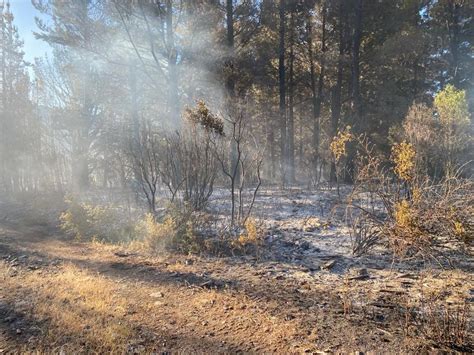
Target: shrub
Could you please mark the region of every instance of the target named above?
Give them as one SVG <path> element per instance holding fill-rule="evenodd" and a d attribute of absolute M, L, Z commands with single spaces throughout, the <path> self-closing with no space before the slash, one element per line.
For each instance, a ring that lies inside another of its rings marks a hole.
<path fill-rule="evenodd" d="M 222 120 L 210 112 L 204 102 L 199 101 L 195 108 L 186 110 L 184 115 L 185 121 L 180 131 L 165 135 L 161 153 L 160 177 L 171 193 L 171 202 L 184 202 L 195 210 L 202 210 L 206 205 L 213 191 L 214 182 L 217 176 L 218 168 L 218 162 L 214 152 L 214 146 L 219 139 L 224 136 L 224 125 Z"/>
<path fill-rule="evenodd" d="M 217 142 L 214 141 L 214 154 L 228 183 L 227 187 L 230 193 L 231 211 L 230 227 L 233 231 L 234 235 L 237 230 L 245 224 L 252 212 L 257 194 L 262 183 L 261 170 L 263 162 L 263 150 L 258 144 L 249 127 L 249 118 L 243 105 L 238 104 L 234 108 L 226 119 L 229 132 L 228 137 Z M 252 192 L 250 198 L 248 199 L 244 190 L 250 187 Z"/>
<path fill-rule="evenodd" d="M 453 123 L 463 125 L 469 124 L 469 116 L 468 105 L 466 97 L 466 92 L 463 90 L 458 90 L 452 85 L 447 85 L 445 89 L 440 92 L 435 96 L 434 105 L 439 115 L 440 122 L 445 125 L 448 125 Z"/>
<path fill-rule="evenodd" d="M 413 104 L 410 108 L 402 124 L 402 129 L 401 134 L 397 141 L 405 141 L 412 145 L 416 153 L 416 164 L 418 169 L 422 170 L 427 174 L 434 176 L 439 169 L 440 163 L 440 153 L 439 146 L 437 145 L 439 133 L 439 125 L 435 118 L 434 110 L 426 105 L 422 104 Z"/>
<path fill-rule="evenodd" d="M 359 141 L 359 150 L 356 161 L 357 173 L 353 191 L 348 200 L 348 216 L 353 229 L 353 253 L 365 252 L 379 240 L 387 238 L 392 250 L 400 256 L 410 253 L 433 257 L 448 255 L 447 251 L 452 250 L 464 251 L 466 244 L 472 243 L 474 227 L 474 185 L 472 181 L 463 179 L 459 176 L 448 176 L 437 182 L 422 173 L 415 164 L 416 152 L 409 143 L 403 142 L 394 147 L 392 153 L 392 168 L 387 168 L 389 162 L 376 155 L 365 138 Z"/>
<path fill-rule="evenodd" d="M 234 249 L 239 252 L 247 253 L 251 251 L 257 251 L 263 245 L 264 241 L 264 234 L 261 227 L 257 223 L 253 218 L 248 218 L 245 222 L 243 227 L 240 233 L 236 239 L 232 240 L 231 244 Z"/>
<path fill-rule="evenodd" d="M 337 181 L 337 191 L 339 196 L 339 181 L 342 173 L 344 169 L 344 165 L 342 161 L 347 155 L 347 147 L 348 143 L 352 141 L 354 137 L 351 132 L 351 127 L 347 126 L 344 131 L 338 131 L 338 134 L 335 136 L 330 144 L 330 149 L 333 159 L 331 167 L 331 174 L 330 181 Z"/>
<path fill-rule="evenodd" d="M 186 109 L 185 114 L 186 120 L 194 125 L 199 125 L 207 131 L 211 131 L 220 136 L 224 136 L 224 122 L 217 116 L 211 113 L 204 101 L 199 100 L 196 105 L 195 109 Z"/>
<path fill-rule="evenodd" d="M 215 144 L 224 134 L 224 123 L 220 118 L 212 113 L 203 101 L 198 101 L 196 107 L 185 109 L 183 123 L 179 130 L 171 132 L 162 132 L 152 121 L 145 121 L 138 135 L 131 140 L 127 152 L 134 175 L 134 184 L 136 192 L 146 200 L 149 212 L 156 214 L 156 204 L 161 185 L 167 188 L 170 194 L 169 199 L 171 203 L 185 202 L 195 210 L 202 210 L 206 205 L 213 191 L 214 182 L 217 176 L 218 164 L 216 157 L 213 153 Z"/>
<path fill-rule="evenodd" d="M 364 214 L 352 219 L 350 228 L 351 243 L 352 253 L 355 255 L 361 255 L 366 253 L 379 241 L 379 237 L 380 229 L 377 223 L 375 223 L 371 218 L 365 218 Z"/>
<path fill-rule="evenodd" d="M 150 213 L 147 213 L 142 220 L 137 223 L 136 230 L 137 236 L 139 236 L 147 248 L 155 252 L 164 250 L 166 248 L 172 243 L 176 236 L 176 223 L 169 217 L 165 218 L 162 223 L 157 222 L 154 215 Z"/>
<path fill-rule="evenodd" d="M 403 143 L 395 144 L 392 148 L 392 160 L 394 164 L 394 171 L 398 178 L 405 181 L 409 181 L 413 179 L 415 174 L 415 159 L 416 155 L 413 147 L 410 143 L 402 142 Z"/>
<path fill-rule="evenodd" d="M 417 295 L 413 295 L 409 298 L 407 297 L 406 304 L 401 308 L 405 315 L 405 334 L 423 347 L 423 343 L 429 344 L 431 350 L 434 344 L 444 352 L 450 353 L 454 350 L 462 352 L 472 352 L 472 336 L 470 336 L 470 326 L 472 314 L 471 306 L 467 297 L 466 288 L 459 286 L 459 280 L 455 274 L 447 274 L 450 280 L 443 280 L 438 274 L 434 280 L 429 274 L 420 278 L 420 290 Z"/>
<path fill-rule="evenodd" d="M 330 145 L 330 149 L 333 155 L 336 162 L 337 163 L 342 157 L 346 156 L 346 147 L 347 143 L 351 141 L 353 137 L 351 133 L 351 127 L 347 126 L 344 131 L 339 131 L 338 133 L 333 139 Z"/>
<path fill-rule="evenodd" d="M 451 174 L 461 165 L 472 159 L 472 131 L 470 127 L 470 119 L 465 91 L 459 90 L 449 85 L 435 96 L 433 108 L 423 104 L 416 104 L 412 105 L 402 125 L 401 140 L 405 140 L 412 145 L 417 154 L 416 162 L 431 178 L 440 179 L 447 175 Z"/>
<path fill-rule="evenodd" d="M 144 245 L 148 249 L 154 252 L 169 251 L 184 253 L 203 253 L 208 252 L 213 249 L 212 245 L 209 241 L 216 238 L 216 227 L 212 225 L 215 221 L 209 214 L 199 211 L 194 211 L 189 205 L 171 204 L 168 207 L 164 216 L 159 217 L 152 214 L 147 214 L 137 223 L 136 230 L 136 236 Z"/>
<path fill-rule="evenodd" d="M 126 219 L 119 210 L 111 206 L 101 206 L 83 202 L 78 202 L 75 198 L 70 198 L 66 200 L 68 206 L 67 210 L 60 214 L 60 225 L 61 229 L 78 240 L 101 240 L 111 242 L 128 241 L 134 238 L 134 227 L 127 217 Z"/>
<path fill-rule="evenodd" d="M 141 126 L 140 132 L 129 142 L 129 146 L 126 152 L 133 172 L 133 185 L 137 194 L 145 199 L 147 203 L 149 213 L 156 213 L 156 201 L 159 188 L 160 178 L 160 166 L 162 165 L 160 148 L 162 144 L 162 138 L 158 133 L 156 129 L 152 123 L 145 121 Z"/>

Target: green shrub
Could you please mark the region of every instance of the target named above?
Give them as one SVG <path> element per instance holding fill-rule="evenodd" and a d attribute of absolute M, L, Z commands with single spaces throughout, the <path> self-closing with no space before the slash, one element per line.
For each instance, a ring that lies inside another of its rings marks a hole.
<path fill-rule="evenodd" d="M 101 206 L 83 202 L 78 202 L 76 199 L 70 198 L 66 200 L 68 206 L 67 210 L 61 213 L 60 218 L 60 225 L 61 229 L 78 240 L 98 240 L 110 242 L 118 242 L 129 241 L 135 237 L 135 228 L 128 218 L 124 218 L 123 213 L 118 209 L 111 206 Z"/>

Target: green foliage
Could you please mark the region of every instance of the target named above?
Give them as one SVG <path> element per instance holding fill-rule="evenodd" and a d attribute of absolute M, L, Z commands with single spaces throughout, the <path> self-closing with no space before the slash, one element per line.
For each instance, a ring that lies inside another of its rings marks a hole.
<path fill-rule="evenodd" d="M 439 135 L 439 142 L 441 149 L 442 162 L 444 174 L 448 175 L 453 173 L 457 165 L 462 164 L 467 152 L 466 149 L 472 145 L 472 137 L 469 131 L 469 126 L 470 122 L 468 108 L 465 91 L 461 90 L 457 90 L 454 86 L 449 85 L 435 96 L 434 105 L 439 117 L 440 126 Z"/>
<path fill-rule="evenodd" d="M 134 225 L 125 218 L 119 210 L 110 206 L 101 206 L 83 202 L 79 202 L 73 198 L 68 198 L 66 202 L 68 206 L 67 210 L 61 213 L 60 217 L 60 225 L 61 229 L 78 240 L 98 240 L 110 242 L 122 242 L 132 240 L 135 234 Z"/>
<path fill-rule="evenodd" d="M 463 90 L 458 90 L 452 85 L 447 85 L 444 89 L 435 96 L 434 106 L 439 115 L 439 119 L 443 126 L 454 125 L 464 126 L 469 124 L 469 117 L 468 104 L 466 98 L 466 92 Z"/>
<path fill-rule="evenodd" d="M 411 144 L 417 153 L 415 157 L 417 168 L 434 178 L 439 179 L 454 172 L 457 168 L 469 160 L 469 152 L 473 142 L 470 127 L 470 119 L 465 91 L 456 89 L 453 85 L 447 85 L 445 89 L 439 92 L 435 97 L 433 108 L 421 103 L 412 105 L 402 125 L 402 130 L 399 140 L 405 140 Z"/>

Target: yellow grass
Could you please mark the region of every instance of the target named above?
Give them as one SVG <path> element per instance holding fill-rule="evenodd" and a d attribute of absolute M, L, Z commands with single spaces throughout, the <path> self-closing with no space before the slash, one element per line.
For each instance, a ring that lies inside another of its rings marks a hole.
<path fill-rule="evenodd" d="M 27 309 L 25 313 L 35 322 L 45 321 L 48 325 L 42 339 L 42 344 L 51 344 L 51 345 L 54 351 L 54 344 L 60 344 L 63 349 L 93 349 L 97 351 L 124 351 L 128 341 L 133 333 L 133 325 L 127 322 L 123 318 L 130 304 L 120 293 L 120 289 L 111 281 L 99 275 L 93 275 L 72 265 L 68 265 L 63 268 L 62 273 L 42 275 L 31 273 L 24 275 L 20 283 L 17 278 L 6 277 L 2 280 L 5 293 L 13 303 L 16 299 L 26 300 Z M 1 264 L 0 270 L 6 276 L 6 266 Z"/>

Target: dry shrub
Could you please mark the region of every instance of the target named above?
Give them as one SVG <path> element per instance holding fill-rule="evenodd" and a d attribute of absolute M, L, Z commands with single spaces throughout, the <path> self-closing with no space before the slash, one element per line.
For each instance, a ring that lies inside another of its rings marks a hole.
<path fill-rule="evenodd" d="M 196 210 L 204 209 L 212 193 L 218 170 L 218 163 L 213 148 L 224 135 L 224 125 L 222 120 L 211 112 L 203 102 L 199 101 L 195 108 L 186 109 L 182 126 L 174 132 L 163 132 L 153 122 L 145 121 L 138 135 L 130 142 L 127 152 L 134 176 L 135 191 L 147 201 L 149 213 L 157 214 L 156 208 L 157 198 L 162 187 L 169 191 L 169 199 L 171 203 L 184 203 Z"/>
<path fill-rule="evenodd" d="M 330 150 L 333 155 L 336 162 L 338 162 L 342 157 L 346 156 L 347 152 L 347 145 L 353 138 L 351 131 L 351 127 L 347 126 L 344 131 L 338 131 L 337 135 L 333 139 L 330 145 Z"/>
<path fill-rule="evenodd" d="M 218 160 L 214 153 L 214 147 L 224 135 L 224 122 L 210 111 L 203 101 L 198 101 L 195 108 L 186 110 L 184 116 L 185 120 L 180 131 L 165 135 L 161 147 L 161 160 L 159 171 L 161 180 L 167 187 L 171 194 L 171 203 L 183 202 L 195 210 L 204 210 L 213 191 L 214 184 L 218 171 Z"/>
<path fill-rule="evenodd" d="M 339 298 L 341 299 L 341 303 L 343 310 L 344 316 L 347 317 L 353 312 L 353 299 L 354 291 L 353 286 L 350 281 L 346 276 L 343 283 L 338 289 Z"/>
<path fill-rule="evenodd" d="M 154 215 L 150 213 L 147 213 L 142 220 L 137 223 L 136 230 L 137 234 L 142 240 L 146 248 L 154 252 L 163 250 L 175 239 L 176 231 L 176 227 L 175 223 L 171 218 L 167 218 L 161 223 L 157 222 Z"/>
<path fill-rule="evenodd" d="M 402 124 L 399 141 L 405 140 L 411 144 L 416 152 L 416 163 L 417 167 L 433 175 L 435 171 L 439 170 L 441 165 L 439 148 L 436 144 L 439 140 L 439 123 L 433 119 L 434 114 L 433 110 L 424 104 L 413 104 L 410 108 Z"/>
<path fill-rule="evenodd" d="M 212 131 L 220 136 L 224 136 L 224 123 L 218 116 L 213 114 L 206 105 L 204 101 L 200 100 L 197 103 L 194 109 L 187 108 L 185 112 L 185 116 L 188 121 L 195 125 L 199 125 L 207 131 Z"/>
<path fill-rule="evenodd" d="M 410 181 L 414 178 L 415 170 L 415 161 L 416 153 L 413 147 L 413 145 L 404 141 L 405 142 L 397 143 L 392 147 L 392 155 L 391 159 L 394 164 L 394 173 L 402 180 L 406 181 Z"/>
<path fill-rule="evenodd" d="M 347 156 L 347 145 L 355 138 L 351 132 L 351 127 L 347 126 L 344 130 L 338 132 L 331 142 L 329 147 L 331 152 L 332 157 L 332 161 L 331 176 L 331 181 L 337 181 L 337 189 L 338 195 L 340 195 L 339 186 L 339 182 L 342 174 L 345 168 L 345 162 L 343 161 Z"/>
<path fill-rule="evenodd" d="M 453 85 L 448 85 L 435 96 L 433 107 L 422 104 L 412 104 L 403 122 L 399 140 L 405 140 L 412 144 L 417 154 L 416 163 L 418 168 L 429 174 L 433 177 L 440 178 L 444 175 L 450 174 L 460 166 L 473 159 L 472 148 L 474 143 L 467 100 L 465 91 L 456 89 Z"/>
<path fill-rule="evenodd" d="M 128 218 L 124 218 L 123 213 L 118 209 L 111 206 L 106 206 L 96 205 L 84 202 L 80 202 L 73 198 L 66 199 L 67 209 L 60 214 L 60 225 L 61 229 L 78 240 L 98 240 L 110 242 L 119 242 L 128 241 L 134 238 L 134 227 Z"/>
<path fill-rule="evenodd" d="M 374 147 L 365 136 L 356 137 L 357 148 L 355 165 L 356 173 L 352 193 L 348 196 L 347 203 L 346 218 L 350 227 L 352 246 L 352 250 L 354 254 L 359 255 L 366 253 L 381 239 L 382 234 L 381 230 L 386 213 L 390 206 L 390 197 L 394 192 L 391 185 L 388 181 L 387 172 L 384 163 L 384 159 L 381 155 L 376 153 Z"/>
<path fill-rule="evenodd" d="M 262 226 L 258 224 L 256 220 L 252 218 L 248 218 L 241 229 L 237 239 L 232 240 L 231 244 L 235 251 L 237 252 L 246 254 L 252 252 L 259 252 L 259 248 L 263 246 L 264 242 L 264 232 Z"/>
<path fill-rule="evenodd" d="M 461 305 L 452 306 L 448 304 L 426 305 L 418 317 L 415 317 L 415 321 L 418 325 L 421 331 L 427 338 L 432 340 L 437 344 L 443 345 L 451 348 L 466 349 L 470 346 L 468 343 L 470 306 L 467 302 Z"/>
<path fill-rule="evenodd" d="M 214 141 L 214 154 L 220 165 L 223 174 L 227 181 L 227 186 L 231 196 L 231 213 L 230 228 L 233 229 L 234 236 L 238 234 L 238 229 L 244 227 L 246 221 L 250 216 L 252 212 L 257 194 L 262 183 L 261 171 L 263 162 L 263 156 L 264 149 L 258 145 L 258 141 L 252 133 L 249 123 L 249 118 L 244 105 L 237 105 L 232 112 L 225 120 L 229 128 L 229 133 L 226 138 L 218 142 Z M 248 196 L 245 192 L 249 187 L 252 195 Z"/>
<path fill-rule="evenodd" d="M 238 235 L 234 234 L 235 230 L 228 227 L 227 223 L 204 211 L 196 211 L 188 204 L 170 204 L 162 217 L 149 212 L 134 222 L 126 222 L 114 207 L 80 203 L 74 199 L 68 199 L 68 209 L 62 213 L 60 217 L 62 229 L 77 240 L 96 241 L 111 243 L 121 243 L 125 242 L 131 247 L 156 253 L 169 251 L 183 253 L 217 255 L 215 256 L 231 255 L 236 252 L 240 254 L 255 253 L 263 244 L 263 228 L 253 218 L 248 218 L 242 227 L 238 228 Z"/>
<path fill-rule="evenodd" d="M 129 146 L 126 152 L 133 172 L 135 192 L 146 200 L 149 213 L 156 213 L 156 199 L 159 188 L 160 178 L 161 153 L 160 149 L 162 138 L 158 133 L 152 122 L 146 121 L 141 125 L 140 132 L 129 142 Z"/>
<path fill-rule="evenodd" d="M 454 176 L 447 176 L 436 182 L 420 172 L 416 165 L 416 153 L 412 145 L 405 142 L 395 146 L 390 161 L 386 161 L 382 156 L 375 153 L 373 147 L 366 138 L 362 137 L 357 141 L 359 147 L 356 164 L 357 173 L 352 193 L 348 201 L 348 216 L 353 229 L 353 252 L 359 254 L 365 252 L 376 243 L 377 239 L 387 238 L 392 250 L 399 256 L 416 253 L 423 256 L 434 257 L 438 255 L 446 255 L 447 248 L 462 251 L 473 242 L 474 220 L 474 185 L 472 180 L 462 179 L 460 171 Z"/>
<path fill-rule="evenodd" d="M 156 216 L 151 214 L 147 214 L 137 223 L 136 230 L 137 239 L 141 241 L 146 249 L 155 252 L 171 251 L 182 253 L 207 253 L 218 254 L 221 247 L 217 248 L 218 234 L 219 229 L 215 218 L 211 215 L 202 211 L 196 211 L 190 206 L 178 204 L 171 204 L 166 208 L 166 213 L 162 216 Z"/>
<path fill-rule="evenodd" d="M 405 336 L 411 339 L 420 345 L 431 348 L 435 347 L 445 350 L 455 350 L 468 352 L 473 350 L 473 340 L 470 331 L 471 323 L 471 306 L 466 297 L 465 287 L 459 288 L 459 281 L 455 275 L 447 274 L 448 279 L 441 279 L 438 277 L 423 277 L 420 281 L 421 291 L 418 296 L 407 298 L 405 304 L 402 308 L 405 316 L 404 323 Z"/>
<path fill-rule="evenodd" d="M 368 252 L 379 240 L 380 226 L 374 222 L 371 218 L 368 218 L 363 214 L 352 219 L 351 227 L 350 231 L 352 251 L 354 255 L 362 255 Z"/>
<path fill-rule="evenodd" d="M 415 247 L 418 251 L 432 256 L 436 254 L 435 249 L 439 247 L 444 249 L 449 248 L 461 247 L 472 244 L 474 229 L 474 221 L 472 217 L 474 213 L 474 186 L 472 181 L 464 180 L 458 177 L 444 178 L 438 185 L 428 181 L 412 188 L 411 198 L 398 201 L 394 206 L 392 226 L 388 230 L 391 243 L 397 251 L 402 252 L 411 247 Z"/>

